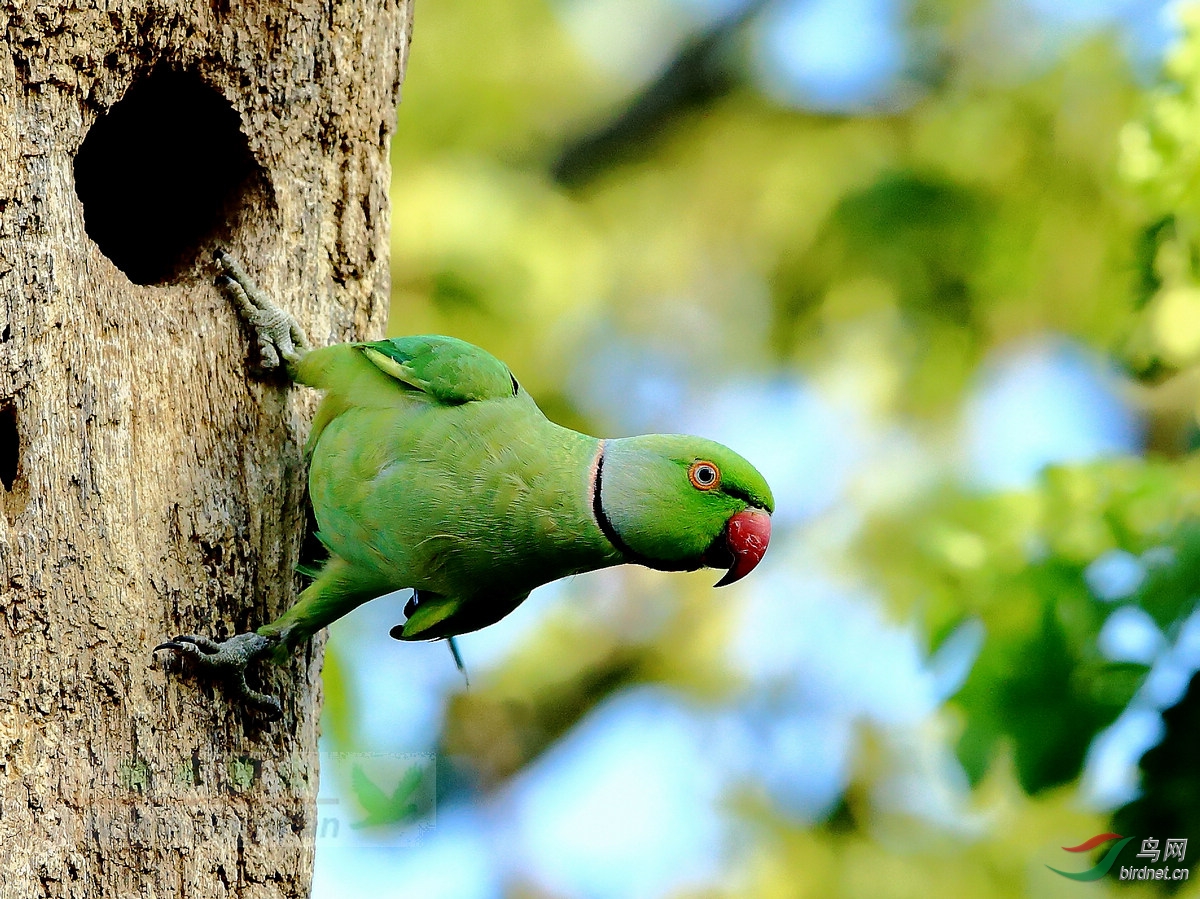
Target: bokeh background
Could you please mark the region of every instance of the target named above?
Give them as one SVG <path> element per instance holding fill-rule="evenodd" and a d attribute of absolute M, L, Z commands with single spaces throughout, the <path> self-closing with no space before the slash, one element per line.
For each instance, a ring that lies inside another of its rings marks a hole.
<path fill-rule="evenodd" d="M 469 690 L 443 645 L 400 645 L 389 638 L 406 596 L 369 603 L 333 627 L 327 656 L 322 802 L 370 805 L 353 753 L 411 753 L 419 762 L 373 809 L 375 842 L 318 838 L 315 897 L 410 896 L 426 899 L 690 897 L 1144 896 L 1151 886 L 1065 880 L 1046 866 L 1080 872 L 1102 856 L 1061 851 L 1105 830 L 1137 837 L 1120 861 L 1130 865 L 1142 838 L 1190 838 L 1187 866 L 1200 857 L 1200 526 L 1200 439 L 1200 13 L 1150 0 L 434 0 L 420 3 L 394 153 L 391 334 L 442 332 L 477 342 L 505 360 L 554 420 L 603 436 L 678 430 L 720 439 L 758 464 L 778 502 L 772 550 L 751 578 L 715 591 L 716 571 L 673 576 L 625 566 L 544 587 L 502 623 L 461 639 Z"/>

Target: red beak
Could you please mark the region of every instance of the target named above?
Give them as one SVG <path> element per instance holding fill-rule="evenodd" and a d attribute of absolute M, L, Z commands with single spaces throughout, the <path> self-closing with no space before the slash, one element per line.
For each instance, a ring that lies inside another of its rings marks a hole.
<path fill-rule="evenodd" d="M 748 574 L 759 564 L 768 547 L 771 530 L 770 515 L 763 510 L 750 508 L 736 514 L 728 520 L 724 534 L 726 547 L 733 560 L 727 572 L 715 586 L 719 587 L 727 585 L 739 580 Z"/>

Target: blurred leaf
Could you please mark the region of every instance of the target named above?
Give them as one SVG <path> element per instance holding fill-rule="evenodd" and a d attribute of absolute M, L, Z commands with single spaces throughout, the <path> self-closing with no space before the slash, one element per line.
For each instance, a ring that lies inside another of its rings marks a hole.
<path fill-rule="evenodd" d="M 614 116 L 592 131 L 573 140 L 563 148 L 552 166 L 553 177 L 562 184 L 578 188 L 616 163 L 642 157 L 653 151 L 653 139 L 670 125 L 673 119 L 685 113 L 701 110 L 734 88 L 742 79 L 741 72 L 730 64 L 731 44 L 745 23 L 754 17 L 766 4 L 765 0 L 750 0 L 737 13 L 721 18 L 705 32 L 685 41 L 661 73 Z"/>
<path fill-rule="evenodd" d="M 338 747 L 348 747 L 352 745 L 355 728 L 355 719 L 358 714 L 341 661 L 337 645 L 332 641 L 326 643 L 324 661 L 321 671 L 323 698 L 321 717 L 321 731 Z"/>
<path fill-rule="evenodd" d="M 1189 521 L 1172 540 L 1157 548 L 1146 579 L 1136 596 L 1139 605 L 1149 613 L 1161 628 L 1167 629 L 1192 612 L 1200 601 L 1200 521 Z"/>
<path fill-rule="evenodd" d="M 1189 851 L 1185 858 L 1190 869 L 1196 870 L 1197 858 L 1194 842 L 1200 830 L 1200 779 L 1197 775 L 1196 749 L 1200 742 L 1200 673 L 1193 676 L 1182 700 L 1163 714 L 1164 734 L 1160 743 L 1145 753 L 1141 761 L 1141 796 L 1115 812 L 1112 819 L 1114 827 L 1140 838 L 1154 837 L 1164 846 L 1167 838 L 1184 838 L 1189 840 Z M 1168 884 L 1168 888 L 1181 884 Z"/>
<path fill-rule="evenodd" d="M 1062 623 L 1053 592 L 1074 586 L 1054 572 L 1042 572 L 1043 588 L 1047 588 L 1040 622 L 1032 633 L 989 639 L 969 679 L 953 702 L 965 709 L 967 725 L 958 745 L 959 756 L 973 782 L 980 782 L 991 767 L 1001 737 L 1010 738 L 1019 784 L 1031 795 L 1077 778 L 1087 750 L 1096 732 L 1112 723 L 1133 694 L 1141 679 L 1131 681 L 1112 672 L 1100 683 L 1089 675 L 1099 667 L 1091 657 L 1094 632 L 1074 634 Z"/>
<path fill-rule="evenodd" d="M 989 223 L 988 199 L 979 192 L 940 178 L 909 171 L 886 172 L 869 187 L 845 196 L 835 208 L 807 256 L 798 258 L 791 264 L 810 278 L 815 271 L 820 282 L 794 288 L 802 295 L 823 295 L 836 280 L 873 274 L 892 286 L 903 309 L 912 314 L 944 318 L 958 327 L 972 322 L 970 281 L 977 268 Z M 789 275 L 786 270 L 779 275 L 785 281 L 802 279 L 799 273 Z"/>
<path fill-rule="evenodd" d="M 529 680 L 518 694 L 500 684 L 481 684 L 451 698 L 441 739 L 441 750 L 460 766 L 465 766 L 473 773 L 475 782 L 484 789 L 493 788 L 529 764 L 572 727 L 596 705 L 617 690 L 640 681 L 648 647 L 610 645 L 599 652 L 592 650 L 582 653 L 578 664 L 570 668 L 540 669 L 541 680 Z"/>

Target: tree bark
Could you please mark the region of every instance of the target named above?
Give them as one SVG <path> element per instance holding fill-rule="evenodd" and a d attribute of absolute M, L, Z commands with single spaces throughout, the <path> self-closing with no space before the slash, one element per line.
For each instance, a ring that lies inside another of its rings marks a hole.
<path fill-rule="evenodd" d="M 296 314 L 314 344 L 382 335 L 388 298 L 388 150 L 410 38 L 411 0 L 287 0 L 272 4 L 154 0 L 0 0 L 5 47 L 0 64 L 0 897 L 295 897 L 309 894 L 315 833 L 321 646 L 263 673 L 260 687 L 284 700 L 284 718 L 265 724 L 213 686 L 152 660 L 152 647 L 179 632 L 228 636 L 268 622 L 291 602 L 304 519 L 302 442 L 314 397 L 251 376 L 252 348 L 225 296 L 213 285 L 212 249 L 226 245 L 282 307 Z"/>

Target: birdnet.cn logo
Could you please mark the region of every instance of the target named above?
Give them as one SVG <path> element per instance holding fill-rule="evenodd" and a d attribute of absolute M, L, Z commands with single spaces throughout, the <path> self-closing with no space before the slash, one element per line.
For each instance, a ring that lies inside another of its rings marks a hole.
<path fill-rule="evenodd" d="M 1158 838 L 1146 838 L 1141 841 L 1141 848 L 1134 859 L 1146 859 L 1141 865 L 1135 864 L 1118 866 L 1117 877 L 1123 881 L 1148 880 L 1164 880 L 1183 881 L 1189 878 L 1189 869 L 1184 865 L 1187 845 L 1187 838 L 1168 838 L 1160 843 Z M 1125 837 L 1115 833 L 1101 833 L 1076 846 L 1061 848 L 1070 853 L 1084 853 L 1110 841 L 1116 840 L 1096 865 L 1084 871 L 1076 872 L 1066 871 L 1047 865 L 1054 872 L 1064 877 L 1078 881 L 1095 881 L 1111 872 L 1120 853 L 1136 837 Z"/>

